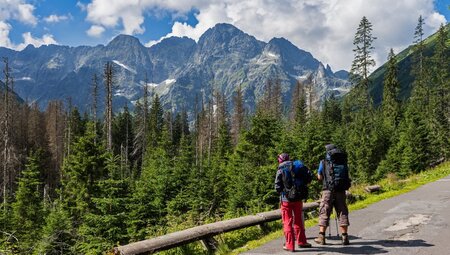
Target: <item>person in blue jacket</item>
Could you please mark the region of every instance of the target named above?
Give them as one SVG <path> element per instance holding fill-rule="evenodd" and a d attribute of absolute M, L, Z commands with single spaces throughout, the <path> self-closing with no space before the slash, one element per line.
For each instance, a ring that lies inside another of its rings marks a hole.
<path fill-rule="evenodd" d="M 306 240 L 304 224 L 302 216 L 303 201 L 307 196 L 307 186 L 312 179 L 310 170 L 300 160 L 290 161 L 288 153 L 283 153 L 278 156 L 278 162 L 279 164 L 275 180 L 275 189 L 280 195 L 280 201 L 283 227 L 285 238 L 284 250 L 295 251 L 295 242 L 297 242 L 299 248 L 308 248 L 312 246 Z M 298 187 L 297 192 L 299 194 L 289 194 L 296 192 L 290 190 L 295 186 Z"/>

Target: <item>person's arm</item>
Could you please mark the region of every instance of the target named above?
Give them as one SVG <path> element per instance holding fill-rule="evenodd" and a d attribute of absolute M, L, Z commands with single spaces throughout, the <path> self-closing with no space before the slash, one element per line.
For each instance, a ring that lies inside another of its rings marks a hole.
<path fill-rule="evenodd" d="M 321 181 L 322 181 L 323 177 L 323 167 L 324 169 L 323 161 L 321 161 L 319 165 L 317 176 L 318 180 Z"/>
<path fill-rule="evenodd" d="M 283 185 L 282 174 L 282 170 L 278 170 L 276 174 L 275 183 L 275 189 L 280 195 L 283 190 Z"/>

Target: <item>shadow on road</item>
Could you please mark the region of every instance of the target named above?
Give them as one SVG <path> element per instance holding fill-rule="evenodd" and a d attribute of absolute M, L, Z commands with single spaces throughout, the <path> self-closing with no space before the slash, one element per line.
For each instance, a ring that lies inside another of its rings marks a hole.
<path fill-rule="evenodd" d="M 389 252 L 390 248 L 407 247 L 430 247 L 435 245 L 430 244 L 423 240 L 419 239 L 403 241 L 404 240 L 370 240 L 362 239 L 359 237 L 353 236 L 349 236 L 351 244 L 347 246 L 341 245 L 339 237 L 328 237 L 327 240 L 328 241 L 327 245 L 319 245 L 315 244 L 313 240 L 309 240 L 313 244 L 313 248 L 302 250 L 296 250 L 299 252 L 305 251 L 310 252 L 317 252 L 317 254 L 333 253 L 350 254 L 381 254 Z"/>

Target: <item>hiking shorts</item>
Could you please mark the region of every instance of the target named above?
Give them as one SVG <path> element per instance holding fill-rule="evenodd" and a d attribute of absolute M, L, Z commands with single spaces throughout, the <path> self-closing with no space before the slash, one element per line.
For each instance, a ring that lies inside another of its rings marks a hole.
<path fill-rule="evenodd" d="M 328 190 L 322 190 L 322 196 L 319 209 L 319 226 L 329 226 L 329 219 L 334 207 L 339 219 L 339 226 L 349 226 L 348 212 L 348 208 L 346 202 L 346 196 L 345 191 L 336 192 L 332 192 Z"/>

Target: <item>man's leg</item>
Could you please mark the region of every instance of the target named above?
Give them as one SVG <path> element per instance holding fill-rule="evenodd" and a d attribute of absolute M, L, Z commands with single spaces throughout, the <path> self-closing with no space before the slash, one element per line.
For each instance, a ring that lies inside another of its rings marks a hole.
<path fill-rule="evenodd" d="M 294 245 L 295 247 L 294 241 L 293 220 L 293 210 L 292 206 L 290 202 L 281 202 L 281 209 L 283 225 L 283 229 L 285 237 L 285 246 L 282 248 L 288 249 L 286 250 L 294 251 Z"/>
<path fill-rule="evenodd" d="M 327 190 L 323 190 L 322 193 L 322 197 L 319 209 L 319 234 L 317 238 L 314 241 L 319 244 L 325 244 L 325 232 L 329 223 L 329 219 L 331 212 L 332 208 L 333 208 L 331 204 L 331 192 Z"/>
<path fill-rule="evenodd" d="M 312 246 L 307 242 L 305 232 L 304 224 L 302 214 L 303 201 L 298 201 L 300 202 L 293 202 L 294 218 L 294 227 L 295 235 L 297 243 L 300 248 L 307 248 Z"/>
<path fill-rule="evenodd" d="M 337 192 L 335 198 L 335 206 L 337 215 L 339 218 L 339 222 L 340 228 L 342 235 L 342 243 L 345 245 L 349 245 L 348 232 L 349 221 L 348 216 L 348 208 L 346 202 L 346 198 L 345 191 L 341 192 Z"/>

